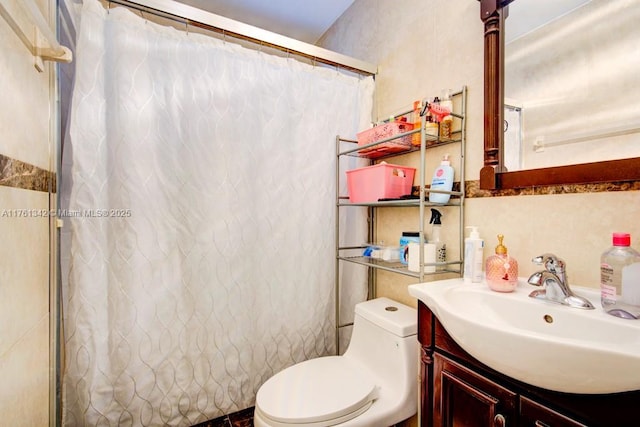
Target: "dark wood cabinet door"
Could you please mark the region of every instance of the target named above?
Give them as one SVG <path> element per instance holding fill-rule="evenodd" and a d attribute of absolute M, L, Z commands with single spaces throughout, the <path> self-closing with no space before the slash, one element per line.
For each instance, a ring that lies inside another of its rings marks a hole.
<path fill-rule="evenodd" d="M 500 427 L 515 426 L 517 421 L 517 406 L 518 398 L 517 394 L 437 353 L 434 356 L 434 381 L 433 396 L 434 400 L 433 413 L 434 427 Z"/>
<path fill-rule="evenodd" d="M 551 409 L 525 397 L 520 397 L 521 410 L 521 421 L 520 425 L 523 427 L 586 427 L 586 425 L 565 416 Z"/>

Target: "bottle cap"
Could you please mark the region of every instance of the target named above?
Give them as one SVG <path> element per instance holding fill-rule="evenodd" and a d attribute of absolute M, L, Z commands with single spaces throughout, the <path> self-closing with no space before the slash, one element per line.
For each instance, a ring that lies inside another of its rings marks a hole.
<path fill-rule="evenodd" d="M 480 238 L 477 226 L 468 226 L 464 228 L 471 228 L 471 231 L 469 237 L 473 239 L 478 239 Z"/>
<path fill-rule="evenodd" d="M 495 249 L 495 253 L 501 255 L 506 255 L 507 253 L 507 247 L 503 245 L 503 242 L 504 236 L 500 234 L 497 236 L 499 243 Z"/>
<path fill-rule="evenodd" d="M 450 165 L 449 155 L 448 153 L 444 155 L 442 161 L 441 160 L 441 165 Z"/>
<path fill-rule="evenodd" d="M 615 246 L 630 246 L 631 242 L 631 238 L 629 233 L 613 233 L 613 238 L 612 238 L 614 247 Z"/>
<path fill-rule="evenodd" d="M 402 236 L 405 237 L 419 237 L 419 233 L 418 231 L 414 232 L 404 231 L 403 233 L 402 231 Z"/>

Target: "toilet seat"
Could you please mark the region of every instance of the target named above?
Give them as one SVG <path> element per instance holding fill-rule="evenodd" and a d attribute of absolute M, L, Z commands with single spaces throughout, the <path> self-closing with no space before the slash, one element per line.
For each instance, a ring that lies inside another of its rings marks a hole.
<path fill-rule="evenodd" d="M 356 417 L 366 411 L 377 397 L 378 389 L 371 375 L 354 362 L 342 356 L 329 356 L 310 360 L 294 365 L 282 371 L 271 378 L 261 386 L 256 397 L 256 410 L 274 426 L 303 425 L 317 427 L 335 425 Z"/>

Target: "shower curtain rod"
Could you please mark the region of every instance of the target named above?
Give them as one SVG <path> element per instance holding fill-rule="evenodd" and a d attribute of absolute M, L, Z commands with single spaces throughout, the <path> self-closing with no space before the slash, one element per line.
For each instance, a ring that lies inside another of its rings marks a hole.
<path fill-rule="evenodd" d="M 364 74 L 373 75 L 377 74 L 377 66 L 373 64 L 304 42 L 237 21 L 171 0 L 109 0 L 108 2 L 122 5 L 164 17 L 170 17 L 182 22 L 228 35 L 232 37 L 250 41 L 259 45 L 271 47 L 293 54 L 311 59 L 318 62 L 342 68 Z"/>

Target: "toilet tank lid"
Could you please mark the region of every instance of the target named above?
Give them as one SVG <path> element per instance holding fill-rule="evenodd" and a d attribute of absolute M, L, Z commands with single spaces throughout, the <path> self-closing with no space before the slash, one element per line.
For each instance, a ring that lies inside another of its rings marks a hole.
<path fill-rule="evenodd" d="M 388 331 L 400 337 L 405 337 L 417 334 L 417 310 L 413 308 L 384 297 L 374 299 L 359 303 L 355 306 L 355 313 Z"/>

